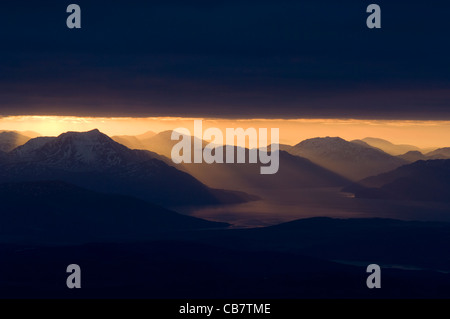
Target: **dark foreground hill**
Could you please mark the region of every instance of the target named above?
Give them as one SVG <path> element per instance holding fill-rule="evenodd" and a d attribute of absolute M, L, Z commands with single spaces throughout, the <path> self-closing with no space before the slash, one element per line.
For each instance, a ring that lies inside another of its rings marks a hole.
<path fill-rule="evenodd" d="M 0 200 L 1 204 L 0 223 L 0 242 L 31 243 L 49 243 L 53 244 L 142 240 L 152 238 L 157 233 L 172 231 L 221 227 L 227 226 L 227 224 L 212 222 L 179 214 L 156 205 L 131 197 L 98 193 L 84 189 L 63 182 L 52 181 L 48 182 L 32 182 L 0 184 Z"/>
<path fill-rule="evenodd" d="M 0 297 L 5 298 L 232 298 L 450 298 L 450 264 L 446 253 L 450 235 L 450 227 L 448 223 L 408 222 L 395 220 L 369 219 L 338 220 L 327 218 L 313 218 L 260 229 L 228 230 L 210 230 L 166 233 L 151 241 L 136 243 L 101 243 L 65 246 L 60 244 L 51 246 L 0 244 Z M 66 287 L 66 267 L 74 263 L 80 265 L 82 272 L 82 289 L 71 290 Z M 366 285 L 367 274 L 366 266 L 373 263 L 380 264 L 382 289 L 368 289 Z"/>

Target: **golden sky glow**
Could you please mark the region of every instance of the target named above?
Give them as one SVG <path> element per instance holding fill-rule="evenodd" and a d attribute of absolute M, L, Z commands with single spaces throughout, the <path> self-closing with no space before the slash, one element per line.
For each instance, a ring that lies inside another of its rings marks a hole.
<path fill-rule="evenodd" d="M 203 119 L 203 130 L 209 127 L 217 127 L 225 132 L 225 128 L 280 128 L 280 143 L 293 145 L 307 138 L 330 136 L 338 136 L 347 140 L 358 139 L 366 137 L 376 137 L 386 139 L 397 144 L 411 144 L 425 148 L 450 146 L 450 121 L 413 121 L 391 120 L 364 120 L 342 119 L 295 119 L 291 120 L 277 119 L 249 119 L 241 120 L 219 119 Z M 180 127 L 185 127 L 193 132 L 194 118 L 178 118 L 170 117 L 148 118 L 129 118 L 125 117 L 117 118 L 51 116 L 12 116 L 0 118 L 0 130 L 34 131 L 44 136 L 56 136 L 67 131 L 87 131 L 96 128 L 108 135 L 138 135 L 148 131 L 159 132 L 166 130 L 170 130 Z"/>

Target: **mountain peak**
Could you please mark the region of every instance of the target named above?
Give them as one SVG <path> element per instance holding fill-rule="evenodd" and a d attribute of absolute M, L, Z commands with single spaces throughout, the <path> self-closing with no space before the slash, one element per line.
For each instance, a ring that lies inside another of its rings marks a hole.
<path fill-rule="evenodd" d="M 406 153 L 409 151 L 420 151 L 420 148 L 417 147 L 413 145 L 401 144 L 395 144 L 387 140 L 386 140 L 379 138 L 369 137 L 365 138 L 361 140 L 373 147 L 377 148 L 389 154 L 394 155 L 401 155 Z"/>
<path fill-rule="evenodd" d="M 426 156 L 430 157 L 446 159 L 450 158 L 450 147 L 445 147 L 443 148 L 439 148 L 433 151 L 426 154 Z"/>
<path fill-rule="evenodd" d="M 109 137 L 98 130 L 94 129 L 86 132 L 67 132 L 62 134 L 55 138 L 37 138 L 31 140 L 19 150 L 14 153 L 18 159 L 37 162 L 44 164 L 50 164 L 54 167 L 65 169 L 85 170 L 104 169 L 119 165 L 123 165 L 130 162 L 142 161 L 150 158 L 144 154 L 134 151 L 116 142 Z M 37 143 L 33 143 L 35 139 Z"/>
<path fill-rule="evenodd" d="M 334 146 L 338 146 L 350 144 L 351 143 L 339 137 L 333 137 L 327 136 L 325 137 L 319 137 L 307 139 L 301 142 L 294 146 L 294 148 L 303 146 L 314 147 L 321 147 L 321 148 L 329 146 L 329 147 Z"/>
<path fill-rule="evenodd" d="M 61 134 L 57 137 L 68 136 L 106 136 L 106 135 L 101 132 L 97 129 L 93 129 L 93 130 L 83 132 L 73 131 L 69 131 Z"/>
<path fill-rule="evenodd" d="M 351 142 L 345 140 L 339 137 L 331 137 L 327 137 L 306 139 L 288 150 L 291 154 L 303 157 L 308 159 L 319 165 L 338 173 L 348 178 L 356 180 L 369 176 L 375 172 L 379 173 L 393 169 L 401 165 L 406 163 L 406 161 L 392 156 L 382 151 L 363 144 Z"/>

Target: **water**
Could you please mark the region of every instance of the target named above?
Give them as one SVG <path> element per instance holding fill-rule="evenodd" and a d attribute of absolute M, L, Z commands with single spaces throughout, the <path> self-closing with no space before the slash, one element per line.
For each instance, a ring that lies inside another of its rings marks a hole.
<path fill-rule="evenodd" d="M 450 203 L 443 203 L 360 199 L 354 198 L 352 194 L 340 192 L 340 188 L 314 188 L 316 189 L 262 190 L 247 190 L 248 193 L 256 194 L 264 199 L 243 204 L 200 207 L 194 207 L 178 209 L 179 212 L 189 215 L 210 220 L 230 223 L 235 227 L 242 228 L 267 226 L 304 218 L 316 217 L 353 218 L 370 218 L 375 217 L 408 220 L 433 221 L 443 221 L 450 222 Z"/>

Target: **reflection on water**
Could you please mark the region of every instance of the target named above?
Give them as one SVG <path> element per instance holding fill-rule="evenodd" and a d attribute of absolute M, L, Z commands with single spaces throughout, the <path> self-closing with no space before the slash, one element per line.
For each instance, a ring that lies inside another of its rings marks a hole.
<path fill-rule="evenodd" d="M 435 271 L 446 274 L 450 274 L 450 272 L 446 270 L 439 269 L 425 268 L 412 265 L 390 264 L 383 263 L 379 263 L 379 266 L 384 269 L 388 268 L 391 269 L 409 270 L 418 271 L 416 270 L 425 271 Z M 344 260 L 331 260 L 331 261 L 343 264 L 356 266 L 365 267 L 371 263 L 370 261 L 364 261 Z"/>
<path fill-rule="evenodd" d="M 450 203 L 436 203 L 357 199 L 352 194 L 339 192 L 339 188 L 319 188 L 317 189 L 298 189 L 276 190 L 250 190 L 246 192 L 262 196 L 262 200 L 241 204 L 178 209 L 179 212 L 205 219 L 230 223 L 235 227 L 257 227 L 277 224 L 298 219 L 322 216 L 341 218 L 356 218 L 373 217 L 390 218 L 406 220 L 439 221 L 450 221 Z"/>

